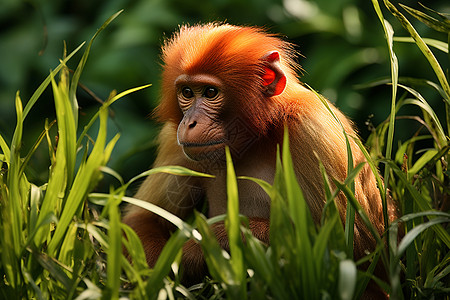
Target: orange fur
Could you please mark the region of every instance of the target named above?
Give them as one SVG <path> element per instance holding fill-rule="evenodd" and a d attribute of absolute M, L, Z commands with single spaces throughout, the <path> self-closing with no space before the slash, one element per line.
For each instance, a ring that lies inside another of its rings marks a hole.
<path fill-rule="evenodd" d="M 177 141 L 177 126 L 185 118 L 177 100 L 177 92 L 173 84 L 179 75 L 206 74 L 220 80 L 224 85 L 225 109 L 241 119 L 253 137 L 245 151 L 238 152 L 233 158 L 237 175 L 253 176 L 272 183 L 275 169 L 276 144 L 281 143 L 284 124 L 288 125 L 292 155 L 298 180 L 313 214 L 314 221 L 319 221 L 325 201 L 322 178 L 319 168 L 319 160 L 322 162 L 329 177 L 342 181 L 347 177 L 347 151 L 342 128 L 314 93 L 302 86 L 297 77 L 298 66 L 294 62 L 295 55 L 290 44 L 260 29 L 251 27 L 239 27 L 226 24 L 208 24 L 189 27 L 184 25 L 163 47 L 162 100 L 155 113 L 159 120 L 165 123 L 160 135 L 160 147 L 154 167 L 166 165 L 179 165 L 217 175 L 215 179 L 184 178 L 181 184 L 179 177 L 168 175 L 153 175 L 148 177 L 137 193 L 136 197 L 156 204 L 184 218 L 190 214 L 198 201 L 208 200 L 210 217 L 226 212 L 226 183 L 223 164 L 213 165 L 214 161 L 198 162 L 187 159 Z M 255 184 L 248 181 L 239 181 L 240 211 L 249 217 L 251 231 L 263 241 L 269 242 L 268 220 L 270 212 L 270 198 Z M 160 252 L 161 237 L 168 231 L 168 227 L 161 226 L 153 215 L 135 207 L 129 207 L 123 221 L 137 230 L 146 249 L 158 249 L 146 251 L 151 266 Z M 384 229 L 381 200 L 374 177 L 367 164 L 355 180 L 356 197 L 367 212 L 381 234 Z M 264 83 L 262 78 L 266 66 L 260 59 L 271 51 L 277 51 L 281 58 L 279 63 L 287 83 L 285 90 L 279 96 L 267 97 L 261 88 Z M 358 217 L 355 227 L 355 255 L 360 258 L 366 250 L 373 250 L 376 242 Z M 204 270 L 201 251 L 191 243 L 184 247 L 183 263 L 190 266 L 190 271 L 201 275 Z M 337 109 L 330 104 L 333 111 L 339 118 L 349 136 L 357 136 L 350 121 Z M 355 165 L 365 160 L 354 140 L 350 138 Z M 337 200 L 342 218 L 345 213 L 346 199 L 341 192 Z M 216 229 L 216 233 L 221 240 L 222 246 L 226 248 L 226 236 L 223 229 Z M 156 240 L 149 236 L 159 227 L 163 233 L 155 234 Z"/>

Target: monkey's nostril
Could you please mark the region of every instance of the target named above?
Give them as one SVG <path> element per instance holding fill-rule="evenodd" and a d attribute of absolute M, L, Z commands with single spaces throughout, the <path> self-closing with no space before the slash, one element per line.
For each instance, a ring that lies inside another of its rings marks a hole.
<path fill-rule="evenodd" d="M 194 128 L 197 124 L 197 122 L 196 121 L 192 121 L 189 125 L 189 128 Z"/>

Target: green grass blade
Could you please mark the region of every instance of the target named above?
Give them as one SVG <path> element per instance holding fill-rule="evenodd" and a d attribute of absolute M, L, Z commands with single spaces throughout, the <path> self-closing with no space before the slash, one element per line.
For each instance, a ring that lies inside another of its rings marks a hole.
<path fill-rule="evenodd" d="M 396 7 L 393 4 L 386 0 L 383 1 L 387 7 L 395 17 L 399 20 L 402 25 L 409 33 L 414 40 L 434 71 L 441 85 L 444 90 L 446 95 L 445 99 L 449 105 L 450 103 L 450 87 L 444 72 L 441 67 L 439 63 L 432 52 L 420 36 L 412 25 L 404 15 L 400 13 Z"/>
<path fill-rule="evenodd" d="M 117 172 L 111 168 L 110 168 L 106 166 L 103 166 L 98 169 L 103 173 L 107 174 L 113 177 L 118 180 L 121 186 L 122 184 L 122 187 L 125 183 L 121 175 Z"/>
<path fill-rule="evenodd" d="M 356 199 L 353 193 L 346 184 L 343 184 L 335 180 L 333 181 L 337 188 L 343 192 L 347 198 L 349 203 L 353 206 L 363 222 L 370 232 L 375 239 L 378 245 L 384 245 L 378 232 L 374 227 L 370 221 L 365 211 Z M 356 294 L 360 294 L 365 288 L 369 280 L 366 278 L 362 282 L 359 290 Z M 383 262 L 386 267 L 388 264 L 388 260 L 387 256 L 385 252 L 381 252 Z M 375 267 L 376 261 L 373 261 L 369 267 L 368 272 L 373 272 Z"/>
<path fill-rule="evenodd" d="M 282 299 L 288 299 L 289 297 L 285 288 L 285 280 L 282 276 L 278 276 L 280 271 L 277 265 L 271 264 L 271 258 L 269 257 L 271 252 L 266 253 L 264 247 L 258 239 L 253 236 L 250 230 L 244 230 L 245 238 L 246 241 L 244 254 L 249 264 L 249 267 L 255 271 L 255 276 L 262 277 L 263 281 L 269 288 L 272 291 L 273 295 L 277 295 L 277 298 Z"/>
<path fill-rule="evenodd" d="M 122 98 L 127 95 L 143 89 L 145 89 L 153 85 L 149 84 L 146 84 L 146 85 L 141 86 L 129 89 L 122 92 L 114 96 L 108 101 L 110 106 L 112 104 L 121 98 Z"/>
<path fill-rule="evenodd" d="M 140 86 L 135 88 L 129 89 L 115 96 L 104 103 L 103 106 L 108 107 L 116 101 L 121 98 L 129 94 L 134 92 L 148 87 L 152 85 L 148 84 L 146 85 Z M 82 142 L 88 131 L 92 126 L 95 122 L 99 116 L 99 112 L 97 112 L 90 120 L 89 122 L 84 128 L 77 141 L 77 149 L 80 147 Z"/>
<path fill-rule="evenodd" d="M 33 94 L 30 99 L 27 103 L 24 109 L 22 118 L 25 119 L 31 109 L 39 98 L 50 83 L 51 81 L 56 75 L 66 64 L 83 46 L 84 42 L 79 46 L 68 56 L 64 59 L 61 62 L 40 85 Z"/>
<path fill-rule="evenodd" d="M 413 177 L 410 177 L 416 174 L 426 165 L 433 159 L 438 152 L 438 150 L 433 149 L 427 151 L 419 157 L 412 167 L 413 168 L 408 169 L 408 177 L 411 178 Z"/>
<path fill-rule="evenodd" d="M 314 92 L 316 96 L 320 99 L 322 103 L 327 109 L 336 122 L 340 125 L 346 142 L 347 156 L 347 173 L 351 173 L 354 167 L 353 156 L 351 146 L 348 136 L 342 123 L 333 111 L 325 98 L 321 95 L 312 89 L 308 85 L 308 88 Z M 352 258 L 353 255 L 353 246 L 354 232 L 355 212 L 352 206 L 347 205 L 346 209 L 345 230 L 345 235 L 347 247 L 347 255 Z M 354 193 L 355 189 L 354 182 L 350 182 L 350 188 Z"/>
<path fill-rule="evenodd" d="M 60 212 L 63 199 L 64 199 L 67 185 L 67 153 L 66 149 L 67 145 L 66 141 L 67 137 L 67 132 L 63 130 L 65 122 L 64 120 L 65 112 L 63 107 L 56 111 L 62 124 L 58 123 L 58 127 L 61 126 L 59 133 L 60 133 L 58 141 L 62 141 L 58 145 L 56 152 L 56 156 L 55 161 L 52 162 L 48 184 L 44 198 L 40 209 L 40 213 L 37 222 L 41 224 L 43 219 L 48 213 L 53 212 L 58 216 Z M 62 103 L 66 100 L 60 98 L 64 97 L 64 92 L 61 92 L 53 77 L 51 77 L 52 88 L 54 92 L 55 104 L 58 102 Z M 44 242 L 44 238 L 48 235 L 50 228 L 49 226 L 45 227 L 42 227 L 35 237 L 35 243 L 38 247 Z M 63 89 L 66 87 L 62 86 L 60 87 Z"/>
<path fill-rule="evenodd" d="M 189 169 L 184 167 L 178 166 L 163 166 L 161 167 L 157 167 L 146 171 L 134 177 L 126 184 L 127 186 L 136 181 L 142 178 L 149 176 L 153 174 L 163 173 L 180 176 L 192 176 L 199 177 L 214 178 L 215 176 L 208 174 L 195 171 Z"/>
<path fill-rule="evenodd" d="M 63 241 L 59 250 L 58 256 L 57 258 L 59 263 L 65 264 L 65 265 L 69 266 L 73 266 L 72 264 L 74 256 L 75 241 L 77 234 L 77 229 L 76 225 L 73 221 L 69 226 L 67 230 L 67 234 Z"/>
<path fill-rule="evenodd" d="M 119 15 L 124 11 L 122 10 L 119 11 L 106 20 L 93 36 L 87 46 L 86 50 L 85 50 L 81 59 L 73 75 L 68 96 L 69 96 L 69 104 L 71 105 L 73 118 L 77 127 L 78 121 L 78 104 L 76 98 L 76 90 L 78 86 L 79 79 L 83 70 L 89 55 L 91 47 L 96 37 Z"/>
<path fill-rule="evenodd" d="M 43 188 L 40 188 L 33 184 L 31 184 L 30 187 L 30 198 L 29 209 L 30 213 L 29 214 L 28 229 L 28 233 L 33 232 L 33 231 L 37 226 L 37 221 L 39 214 L 39 207 L 43 200 Z"/>
<path fill-rule="evenodd" d="M 43 252 L 35 254 L 38 263 L 46 270 L 50 273 L 53 278 L 55 278 L 58 283 L 62 284 L 65 290 L 69 291 L 72 287 L 72 283 L 69 277 L 66 272 L 68 268 L 59 264 L 57 260 L 54 259 Z M 55 283 L 54 281 L 51 281 L 51 285 Z"/>
<path fill-rule="evenodd" d="M 271 199 L 275 196 L 276 191 L 274 189 L 272 185 L 271 185 L 267 182 L 261 179 L 256 178 L 252 177 L 244 176 L 239 176 L 238 179 L 243 179 L 252 181 L 257 184 L 269 195 Z"/>
<path fill-rule="evenodd" d="M 396 104 L 398 85 L 398 60 L 396 55 L 394 51 L 394 44 L 393 40 L 394 32 L 392 26 L 384 18 L 381 9 L 379 5 L 378 0 L 372 0 L 372 2 L 380 22 L 382 25 L 388 48 L 390 60 L 391 74 L 392 91 L 391 100 L 391 106 L 389 118 L 388 133 L 386 145 L 386 153 L 385 155 L 386 159 L 391 159 L 392 155 L 396 112 L 397 111 Z M 387 195 L 385 194 L 382 198 L 383 210 L 385 229 L 389 228 L 388 227 L 389 221 L 387 203 Z M 390 171 L 389 166 L 386 166 L 384 174 L 384 179 L 386 183 L 389 182 Z M 389 234 L 386 237 L 388 245 L 389 243 Z M 387 189 L 385 189 L 385 193 L 387 193 Z"/>
<path fill-rule="evenodd" d="M 10 196 L 7 205 L 9 215 L 11 218 L 11 231 L 10 233 L 12 240 L 10 241 L 17 258 L 21 250 L 21 246 L 23 242 L 22 229 L 23 220 L 22 219 L 22 209 L 23 201 L 26 201 L 25 195 L 21 195 L 20 186 L 20 182 L 23 175 L 20 171 L 21 167 L 21 162 L 20 151 L 22 144 L 23 122 L 23 108 L 19 93 L 16 93 L 16 97 L 15 101 L 16 107 L 17 122 L 11 145 L 11 158 L 9 169 L 8 168 L 7 184 L 9 188 Z"/>
<path fill-rule="evenodd" d="M 296 245 L 298 248 L 298 262 L 301 267 L 300 271 L 303 289 L 301 293 L 306 297 L 316 294 L 318 291 L 318 284 L 316 270 L 314 264 L 314 256 L 312 250 L 312 243 L 309 235 L 316 232 L 314 223 L 312 219 L 310 211 L 297 180 L 289 147 L 289 137 L 287 127 L 285 127 L 282 152 L 282 161 L 288 207 L 290 216 L 296 231 Z"/>
<path fill-rule="evenodd" d="M 361 218 L 361 219 L 374 237 L 378 243 L 381 243 L 381 237 L 379 236 L 378 232 L 372 224 L 367 214 L 356 199 L 355 196 L 348 186 L 344 183 L 340 183 L 339 181 L 335 180 L 333 180 L 333 181 L 337 188 L 341 190 L 346 196 L 349 202 L 355 209 Z"/>
<path fill-rule="evenodd" d="M 213 232 L 210 227 L 207 223 L 203 215 L 196 212 L 195 215 L 195 222 L 197 226 L 198 230 L 201 234 L 202 238 L 200 241 L 208 268 L 213 278 L 224 284 L 228 287 L 233 287 L 243 283 L 238 282 L 234 282 L 236 277 L 230 260 L 224 257 L 229 255 L 223 250 L 220 246 Z M 234 293 L 236 291 L 235 288 L 230 292 Z"/>
<path fill-rule="evenodd" d="M 22 265 L 22 273 L 29 286 L 31 286 L 31 287 L 35 294 L 36 299 L 39 300 L 45 300 L 46 298 L 44 297 L 42 292 L 38 285 L 36 283 L 32 276 L 28 271 L 24 265 Z"/>
<path fill-rule="evenodd" d="M 29 230 L 29 235 L 26 242 L 22 248 L 22 254 L 25 250 L 26 252 L 26 247 L 30 245 L 38 231 L 39 231 L 41 227 L 45 226 L 49 226 L 52 222 L 56 224 L 58 220 L 53 212 L 48 212 L 46 215 L 40 218 L 40 223 L 36 222 L 36 225 Z"/>
<path fill-rule="evenodd" d="M 402 170 L 392 162 L 388 161 L 387 163 L 389 164 L 391 168 L 400 180 L 411 195 L 417 205 L 418 210 L 422 212 L 431 210 L 431 207 L 429 203 L 417 190 L 408 180 Z M 450 235 L 442 226 L 438 225 L 433 227 L 434 231 L 436 232 L 438 236 L 446 245 L 446 246 L 450 248 Z"/>
<path fill-rule="evenodd" d="M 6 142 L 0 134 L 0 149 L 1 149 L 4 156 L 3 159 L 3 161 L 9 164 L 10 160 L 10 150 L 7 143 Z"/>
<path fill-rule="evenodd" d="M 450 217 L 442 218 L 444 217 L 438 217 L 436 218 L 430 219 L 428 222 L 417 225 L 404 236 L 400 243 L 398 247 L 398 250 L 396 254 L 395 260 L 400 260 L 401 257 L 406 250 L 409 245 L 416 239 L 418 235 L 425 231 L 428 228 L 434 225 L 444 223 L 449 223 L 450 221 Z"/>
<path fill-rule="evenodd" d="M 73 115 L 72 106 L 69 101 L 69 76 L 67 68 L 62 68 L 59 85 L 53 89 L 54 93 L 55 105 L 58 129 L 58 147 L 65 143 L 65 158 L 67 182 L 69 189 L 73 180 L 76 158 L 76 138 L 77 124 L 76 119 Z"/>
<path fill-rule="evenodd" d="M 231 256 L 231 260 L 230 262 L 233 269 L 233 273 L 236 278 L 235 282 L 239 284 L 236 287 L 235 296 L 241 299 L 246 299 L 247 295 L 245 279 L 246 277 L 246 271 L 244 265 L 242 247 L 242 242 L 240 229 L 239 206 L 239 199 L 236 175 L 234 169 L 229 148 L 226 147 L 227 182 L 227 217 L 226 222 Z"/>
<path fill-rule="evenodd" d="M 448 275 L 450 274 L 450 264 L 449 266 L 450 258 L 450 253 L 448 253 L 441 263 L 437 265 L 429 272 L 424 284 L 425 287 L 430 288 L 435 288 L 439 286 L 439 281 L 443 279 Z M 435 273 L 438 272 L 438 274 Z"/>
<path fill-rule="evenodd" d="M 183 232 L 185 235 L 190 236 L 193 229 L 191 226 L 175 215 L 154 204 L 141 200 L 129 197 L 121 197 L 122 201 L 135 205 L 150 211 L 160 216 L 170 222 Z M 91 200 L 96 199 L 108 199 L 109 195 L 107 194 L 96 193 L 92 193 L 88 195 Z"/>
<path fill-rule="evenodd" d="M 432 135 L 423 135 L 419 136 L 414 136 L 398 146 L 398 149 L 395 156 L 395 160 L 399 165 L 403 164 L 404 161 L 404 157 L 405 153 L 408 154 L 408 148 L 412 147 L 417 141 L 427 140 L 432 138 Z"/>
<path fill-rule="evenodd" d="M 73 184 L 72 189 L 67 198 L 66 204 L 62 212 L 59 223 L 51 240 L 48 246 L 48 253 L 51 255 L 55 253 L 63 238 L 68 226 L 72 220 L 73 217 L 79 209 L 84 197 L 88 194 L 88 189 L 91 185 L 92 177 L 95 171 L 97 171 L 100 166 L 104 164 L 104 159 L 103 155 L 106 139 L 107 120 L 108 110 L 102 107 L 100 115 L 100 125 L 95 145 L 86 163 L 82 164 L 79 169 Z"/>
<path fill-rule="evenodd" d="M 450 22 L 448 19 L 448 17 L 443 14 L 440 14 L 422 5 L 422 6 L 430 12 L 436 14 L 444 20 L 440 21 L 433 17 L 424 13 L 421 11 L 414 9 L 402 4 L 398 4 L 403 8 L 411 15 L 429 27 L 437 31 L 447 33 L 447 35 L 450 31 Z"/>
<path fill-rule="evenodd" d="M 448 53 L 448 44 L 445 42 L 440 41 L 435 39 L 427 38 L 423 38 L 424 43 L 441 51 L 445 53 Z M 409 37 L 394 37 L 394 41 L 396 42 L 415 43 L 415 41 L 413 38 Z"/>
<path fill-rule="evenodd" d="M 437 116 L 434 111 L 425 99 L 420 93 L 413 89 L 407 86 L 401 85 L 399 85 L 417 98 L 417 100 L 408 100 L 408 99 L 404 101 L 404 105 L 409 104 L 413 104 L 418 106 L 428 113 L 430 116 L 434 124 L 437 128 L 437 136 L 439 137 L 439 141 L 440 145 L 445 145 L 447 140 L 442 126 Z"/>
<path fill-rule="evenodd" d="M 322 258 L 325 257 L 325 254 L 330 241 L 330 235 L 335 232 L 336 227 L 341 226 L 338 222 L 340 222 L 339 214 L 337 212 L 331 216 L 321 227 L 313 247 L 313 252 L 316 258 L 321 258 L 316 261 L 316 273 L 318 274 L 325 275 L 324 269 L 324 265 L 325 261 Z M 321 278 L 325 278 L 327 276 L 320 276 Z"/>
<path fill-rule="evenodd" d="M 20 155 L 20 150 L 22 138 L 23 125 L 22 118 L 22 105 L 18 92 L 16 95 L 16 108 L 17 122 L 11 145 L 8 170 L 5 186 L 4 181 L 4 176 L 3 171 L 0 177 L 0 207 L 1 217 L 0 228 L 3 232 L 0 236 L 0 241 L 1 249 L 0 254 L 2 259 L 1 264 L 5 279 L 13 290 L 19 288 L 22 283 L 19 260 L 22 243 L 22 214 L 21 207 L 24 200 L 20 194 L 20 181 L 23 174 L 19 173 L 21 160 Z"/>
<path fill-rule="evenodd" d="M 54 123 L 55 122 L 52 122 L 49 127 L 45 128 L 43 132 L 40 135 L 34 144 L 31 148 L 29 152 L 25 157 L 24 159 L 20 170 L 19 173 L 24 173 L 24 170 L 32 156 L 39 146 L 44 138 L 45 137 L 49 134 L 47 133 Z"/>
<path fill-rule="evenodd" d="M 121 242 L 122 238 L 122 234 L 120 226 L 120 217 L 119 212 L 118 201 L 114 197 L 110 197 L 109 200 L 108 210 L 109 222 L 108 239 L 109 237 L 109 247 L 107 253 L 107 279 L 106 286 L 109 295 L 108 299 L 118 299 L 119 297 L 121 266 L 122 246 Z"/>
<path fill-rule="evenodd" d="M 358 146 L 362 152 L 365 158 L 367 163 L 368 163 L 370 168 L 376 179 L 378 188 L 383 199 L 386 195 L 385 189 L 385 185 L 382 179 L 374 162 L 367 150 L 362 143 L 360 139 L 354 138 L 355 141 Z M 383 200 L 384 204 L 385 200 Z"/>
<path fill-rule="evenodd" d="M 155 299 L 160 289 L 163 285 L 163 279 L 169 274 L 172 264 L 184 245 L 188 238 L 182 231 L 176 231 L 169 239 L 163 249 L 147 282 L 146 289 L 147 294 L 152 298 L 150 299 Z"/>
<path fill-rule="evenodd" d="M 127 251 L 129 255 L 132 259 L 134 268 L 137 272 L 141 272 L 148 267 L 144 250 L 142 243 L 140 239 L 133 229 L 127 225 L 121 222 L 121 227 L 125 235 L 122 240 L 123 243 L 126 247 Z M 135 279 L 139 279 L 138 275 Z"/>

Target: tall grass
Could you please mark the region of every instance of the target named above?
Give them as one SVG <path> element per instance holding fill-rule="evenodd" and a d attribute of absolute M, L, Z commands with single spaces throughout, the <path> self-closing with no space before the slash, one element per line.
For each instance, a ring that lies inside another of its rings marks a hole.
<path fill-rule="evenodd" d="M 3 233 L 0 238 L 1 271 L 0 294 L 2 299 L 28 299 L 71 298 L 83 294 L 85 290 L 98 291 L 100 285 L 112 295 L 117 295 L 118 287 L 118 271 L 112 276 L 110 270 L 115 264 L 108 264 L 107 274 L 101 268 L 101 248 L 89 238 L 96 229 L 104 223 L 105 219 L 96 219 L 86 202 L 86 197 L 101 178 L 100 167 L 105 165 L 119 136 L 115 136 L 111 141 L 106 142 L 108 106 L 123 96 L 140 88 L 129 90 L 117 95 L 113 95 L 100 107 L 98 112 L 82 133 L 77 137 L 78 121 L 78 108 L 75 93 L 79 78 L 90 52 L 91 45 L 98 34 L 121 13 L 119 12 L 107 20 L 90 41 L 71 79 L 66 64 L 83 45 L 76 49 L 61 61 L 34 93 L 24 108 L 18 92 L 15 99 L 17 122 L 12 140 L 9 144 L 0 136 L 2 170 L 0 176 L 0 204 L 1 218 L 0 229 Z M 28 154 L 23 154 L 22 147 L 23 124 L 28 114 L 44 91 L 50 84 L 52 89 L 56 114 L 56 123 L 45 120 L 44 130 Z M 47 141 L 50 160 L 48 182 L 41 186 L 37 186 L 27 180 L 25 171 L 28 162 L 36 149 L 45 139 Z M 91 125 L 99 118 L 97 137 L 92 144 L 86 133 Z M 112 221 L 111 231 L 120 224 L 117 204 L 115 210 L 111 209 L 107 213 Z M 53 139 L 50 135 L 52 126 L 57 126 L 57 138 Z M 81 161 L 77 167 L 77 157 Z M 55 78 L 59 73 L 59 81 Z"/>
<path fill-rule="evenodd" d="M 430 39 L 423 40 L 408 19 L 393 4 L 386 0 L 382 1 L 391 14 L 399 21 L 409 34 L 410 38 L 396 39 L 391 25 L 385 20 L 377 0 L 372 0 L 384 30 L 390 54 L 391 65 L 392 105 L 389 121 L 381 124 L 371 136 L 368 144 L 371 148 L 373 157 L 383 157 L 381 146 L 386 145 L 386 154 L 382 160 L 385 165 L 385 179 L 393 197 L 400 205 L 403 216 L 392 224 L 389 230 L 390 263 L 389 268 L 391 291 L 391 298 L 400 299 L 404 297 L 420 298 L 440 297 L 449 293 L 450 257 L 448 253 L 450 238 L 449 231 L 440 224 L 449 222 L 449 191 L 450 184 L 447 166 L 449 157 L 449 145 L 450 93 L 447 68 L 447 76 L 428 45 L 441 45 L 437 48 L 449 54 L 449 42 L 443 47 L 442 42 Z M 394 40 L 413 42 L 421 51 L 435 73 L 438 83 L 428 79 L 410 78 L 399 77 L 398 62 L 394 50 Z M 414 105 L 420 108 L 422 115 L 409 117 L 424 125 L 426 133 L 417 132 L 415 136 L 403 143 L 400 142 L 397 152 L 393 158 L 393 134 L 397 114 L 405 105 Z M 409 14 L 431 28 L 445 33 L 450 38 L 449 18 L 423 6 L 424 12 L 401 5 Z M 447 128 L 446 132 L 436 114 L 419 91 L 420 86 L 431 86 L 444 100 Z M 430 139 L 434 144 L 431 149 L 415 150 L 416 141 Z M 406 223 L 405 235 L 399 244 L 396 235 L 400 223 Z M 404 92 L 401 98 L 397 100 L 397 91 L 400 87 Z M 406 280 L 402 283 L 400 278 L 403 271 Z M 387 128 L 389 132 L 386 139 L 385 133 Z"/>
<path fill-rule="evenodd" d="M 106 127 L 109 106 L 121 97 L 142 87 L 111 95 L 88 124 L 81 130 L 78 121 L 78 111 L 75 92 L 94 39 L 120 12 L 109 18 L 91 39 L 71 79 L 66 64 L 83 45 L 67 55 L 37 90 L 23 109 L 19 93 L 15 98 L 17 122 L 13 138 L 10 144 L 0 136 L 1 161 L 0 182 L 0 246 L 1 263 L 0 297 L 6 299 L 34 298 L 39 299 L 116 299 L 120 297 L 136 299 L 196 298 L 207 299 L 237 298 L 245 299 L 358 299 L 372 278 L 395 299 L 412 298 L 417 299 L 448 298 L 450 274 L 449 196 L 450 190 L 448 165 L 450 118 L 450 91 L 444 69 L 428 46 L 449 53 L 449 43 L 421 38 L 409 20 L 392 4 L 386 0 L 383 4 L 411 37 L 396 37 L 377 0 L 372 0 L 386 39 L 391 65 L 389 79 L 375 84 L 389 83 L 392 88 L 391 114 L 387 120 L 375 128 L 368 141 L 369 152 L 359 143 L 368 163 L 376 175 L 382 198 L 387 227 L 385 235 L 379 236 L 354 196 L 353 182 L 363 165 L 353 166 L 349 148 L 348 177 L 342 182 L 329 178 L 321 165 L 326 201 L 320 224 L 314 223 L 295 176 L 287 131 L 277 156 L 275 180 L 272 185 L 256 178 L 236 177 L 230 154 L 227 149 L 227 184 L 228 214 L 209 219 L 197 212 L 191 224 L 152 204 L 125 196 L 125 192 L 131 183 L 151 174 L 163 172 L 178 176 L 211 176 L 175 166 L 152 169 L 123 184 L 121 176 L 105 166 L 119 136 L 107 142 Z M 148 269 L 142 244 L 133 230 L 120 222 L 120 202 L 126 202 L 143 207 L 165 218 L 179 229 L 172 235 L 153 269 Z M 270 245 L 264 245 L 252 236 L 244 216 L 239 215 L 238 180 L 252 180 L 261 186 L 271 198 Z M 43 132 L 29 152 L 24 154 L 21 146 L 24 120 L 49 84 L 53 91 L 57 121 L 45 121 Z M 201 245 L 210 274 L 203 283 L 188 288 L 180 284 L 182 246 L 190 238 Z M 395 50 L 395 42 L 408 42 L 421 50 L 436 75 L 434 79 L 402 78 Z M 352 259 L 354 214 L 359 215 L 373 233 L 379 244 L 375 251 L 359 261 Z M 43 141 L 47 141 L 50 160 L 48 183 L 38 187 L 26 179 L 27 164 L 36 149 Z M 423 114 L 409 118 L 423 125 L 422 130 L 394 149 L 394 130 L 399 111 L 407 105 L 417 106 Z M 424 12 L 402 6 L 406 12 L 423 23 L 450 36 L 449 22 L 445 16 L 424 7 Z M 446 106 L 444 126 L 432 107 L 420 93 L 420 86 L 431 86 L 442 98 Z M 93 189 L 102 176 L 102 171 L 115 176 L 123 186 L 104 194 L 95 193 Z M 209 225 L 224 220 L 230 243 L 230 254 L 221 249 Z M 349 202 L 345 225 L 341 221 L 334 200 L 338 192 L 344 192 Z M 402 217 L 388 224 L 386 200 L 390 196 L 399 204 Z M 384 282 L 374 277 L 373 270 L 380 257 L 388 272 L 389 282 Z M 88 129 L 98 124 L 98 135 L 94 140 L 87 137 Z M 417 141 L 430 140 L 433 146 L 427 149 L 417 149 Z M 367 271 L 361 271 L 356 267 L 368 261 L 372 263 Z M 384 182 L 376 169 L 384 164 Z M 122 246 L 128 250 L 130 261 L 122 255 Z M 55 126 L 58 132 L 57 139 L 50 137 Z M 92 209 L 89 201 L 101 207 L 100 211 Z M 404 232 L 400 240 L 397 232 Z"/>

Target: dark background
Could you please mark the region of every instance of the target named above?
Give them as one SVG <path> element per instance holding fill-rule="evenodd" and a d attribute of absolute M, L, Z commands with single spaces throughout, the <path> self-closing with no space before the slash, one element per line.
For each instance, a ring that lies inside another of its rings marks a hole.
<path fill-rule="evenodd" d="M 371 1 L 345 0 L 338 1 L 322 0 L 216 0 L 210 1 L 188 0 L 126 0 L 28 1 L 3 0 L 0 6 L 0 133 L 9 143 L 16 123 L 14 103 L 16 90 L 20 90 L 22 101 L 26 103 L 34 91 L 63 57 L 63 40 L 70 52 L 84 41 L 88 41 L 107 18 L 121 9 L 125 10 L 95 41 L 87 64 L 80 81 L 104 101 L 113 89 L 120 91 L 151 82 L 152 87 L 121 99 L 112 106 L 109 135 L 122 133 L 109 165 L 127 180 L 150 167 L 155 155 L 155 138 L 159 127 L 149 116 L 158 102 L 160 67 L 160 47 L 162 40 L 176 30 L 179 24 L 192 24 L 213 21 L 226 21 L 233 24 L 262 26 L 296 44 L 300 53 L 299 62 L 303 69 L 302 80 L 329 98 L 357 124 L 361 137 L 365 140 L 370 132 L 366 120 L 377 125 L 388 117 L 391 97 L 389 86 L 362 88 L 358 86 L 389 77 L 390 71 L 387 49 L 382 30 Z M 23 149 L 25 154 L 43 130 L 45 118 L 54 119 L 52 91 L 48 88 L 25 121 Z M 401 75 L 437 81 L 429 65 L 416 46 L 412 44 L 396 43 Z M 28 179 L 35 183 L 46 182 L 48 171 L 48 145 L 42 145 L 30 163 Z M 80 109 L 80 130 L 85 125 L 100 105 L 83 90 L 79 89 L 78 98 Z M 420 126 L 412 121 L 397 121 L 396 140 L 401 141 L 409 137 Z M 438 114 L 443 112 L 442 99 L 431 89 L 420 90 Z M 401 10 L 414 24 L 422 36 L 446 40 L 445 34 L 435 32 L 421 24 Z M 425 1 L 427 6 L 437 11 L 450 13 L 450 3 L 446 0 Z M 385 16 L 393 26 L 397 36 L 408 36 L 387 10 L 383 9 Z M 433 50 L 441 62 L 448 68 L 448 55 Z M 74 70 L 83 50 L 67 64 Z M 418 2 L 405 0 L 400 2 L 419 9 Z M 419 112 L 413 108 L 409 110 L 402 110 L 399 114 L 415 114 Z"/>

